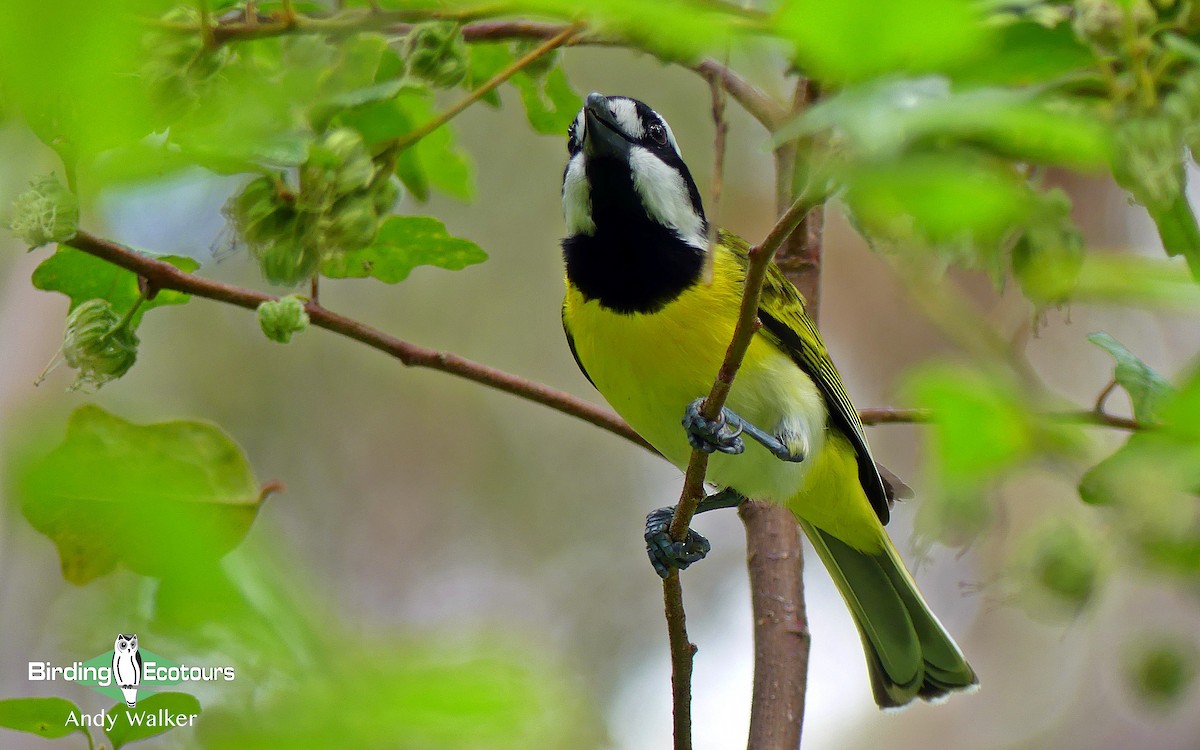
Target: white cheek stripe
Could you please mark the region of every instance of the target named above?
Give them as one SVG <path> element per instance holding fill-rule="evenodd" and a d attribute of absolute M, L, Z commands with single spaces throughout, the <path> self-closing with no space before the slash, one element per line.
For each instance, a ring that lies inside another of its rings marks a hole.
<path fill-rule="evenodd" d="M 585 172 L 585 155 L 579 151 L 570 160 L 564 179 L 562 191 L 564 218 L 568 236 L 580 234 L 590 235 L 594 234 L 596 227 L 591 215 L 590 187 Z"/>
<path fill-rule="evenodd" d="M 649 214 L 660 223 L 676 230 L 684 241 L 700 250 L 707 250 L 708 244 L 702 218 L 696 213 L 692 205 L 688 189 L 680 173 L 663 162 L 651 152 L 641 147 L 632 147 L 629 157 L 634 186 Z"/>

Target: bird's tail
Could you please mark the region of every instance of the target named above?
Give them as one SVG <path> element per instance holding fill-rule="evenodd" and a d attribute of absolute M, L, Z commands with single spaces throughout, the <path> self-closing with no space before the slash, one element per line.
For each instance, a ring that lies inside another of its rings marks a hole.
<path fill-rule="evenodd" d="M 952 639 L 929 609 L 885 533 L 883 551 L 873 554 L 860 551 L 802 520 L 804 532 L 827 568 L 851 612 L 859 631 L 867 657 L 869 674 L 876 703 L 883 708 L 900 707 L 919 697 L 930 701 L 943 698 L 953 691 L 972 688 L 978 684 L 977 677 Z"/>

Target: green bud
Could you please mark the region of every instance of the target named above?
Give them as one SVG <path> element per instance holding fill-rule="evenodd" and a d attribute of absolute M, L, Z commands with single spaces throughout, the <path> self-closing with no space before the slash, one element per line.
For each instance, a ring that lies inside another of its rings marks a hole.
<path fill-rule="evenodd" d="M 468 68 L 468 51 L 457 24 L 435 22 L 418 25 L 411 30 L 405 39 L 403 54 L 410 72 L 413 76 L 427 81 L 436 87 L 449 88 L 461 82 L 466 75 Z"/>
<path fill-rule="evenodd" d="M 1190 642 L 1174 639 L 1164 639 L 1154 643 L 1141 645 L 1129 660 L 1128 671 L 1129 681 L 1140 697 L 1148 703 L 1161 708 L 1172 706 L 1185 694 L 1195 678 L 1197 656 L 1195 647 Z"/>
<path fill-rule="evenodd" d="M 281 343 L 288 343 L 294 333 L 302 331 L 309 326 L 310 320 L 305 308 L 304 300 L 295 295 L 287 295 L 275 301 L 262 302 L 257 309 L 257 317 L 263 333 L 271 340 Z"/>
<path fill-rule="evenodd" d="M 1113 0 L 1076 0 L 1073 27 L 1077 36 L 1083 40 L 1104 49 L 1113 49 L 1118 45 L 1124 32 L 1125 12 L 1120 3 Z"/>
<path fill-rule="evenodd" d="M 271 283 L 283 286 L 294 286 L 312 277 L 317 271 L 321 258 L 319 246 L 304 236 L 293 236 L 281 238 L 268 244 L 251 248 L 265 278 Z"/>
<path fill-rule="evenodd" d="M 138 338 L 107 300 L 91 299 L 77 306 L 68 314 L 62 352 L 67 364 L 79 373 L 70 389 L 97 388 L 124 375 L 136 361 Z"/>
<path fill-rule="evenodd" d="M 1064 520 L 1056 520 L 1034 531 L 1026 540 L 1025 567 L 1031 588 L 1030 593 L 1040 594 L 1041 598 L 1067 607 L 1069 611 L 1076 612 L 1088 604 L 1094 597 L 1101 581 L 1103 552 L 1097 540 L 1078 525 Z"/>
<path fill-rule="evenodd" d="M 1118 182 L 1153 213 L 1168 208 L 1183 190 L 1185 179 L 1181 133 L 1177 124 L 1167 117 L 1136 117 L 1122 123 L 1116 128 L 1113 173 Z"/>
<path fill-rule="evenodd" d="M 307 210 L 322 211 L 340 196 L 368 187 L 375 176 L 376 168 L 359 132 L 346 128 L 340 128 L 329 132 L 310 147 L 308 157 L 301 171 L 301 202 Z"/>
<path fill-rule="evenodd" d="M 1070 219 L 1071 202 L 1065 192 L 1054 190 L 1041 196 L 1038 209 L 1030 219 L 1026 229 L 1013 248 L 1011 261 L 1013 274 L 1028 298 L 1037 303 L 1046 304 L 1058 304 L 1066 301 L 1074 290 L 1083 264 L 1084 246 L 1082 234 Z"/>
<path fill-rule="evenodd" d="M 325 239 L 331 250 L 352 251 L 365 247 L 373 241 L 377 233 L 379 223 L 372 196 L 364 192 L 342 198 L 332 208 L 326 217 L 327 223 L 324 230 Z"/>
<path fill-rule="evenodd" d="M 370 189 L 376 215 L 383 216 L 389 215 L 401 196 L 401 184 L 398 178 L 393 175 L 385 179 L 380 179 L 373 183 Z"/>
<path fill-rule="evenodd" d="M 531 77 L 539 78 L 547 74 L 559 63 L 560 55 L 560 50 L 556 49 L 541 56 L 522 68 Z M 516 58 L 521 58 L 530 53 L 544 42 L 539 39 L 524 39 L 514 43 L 513 53 Z"/>
<path fill-rule="evenodd" d="M 30 189 L 20 194 L 13 204 L 13 215 L 9 225 L 12 232 L 18 236 L 32 249 L 53 242 L 63 242 L 74 236 L 78 230 L 79 206 L 77 198 L 52 174 L 33 180 Z"/>
<path fill-rule="evenodd" d="M 252 181 L 226 204 L 224 212 L 240 236 L 252 246 L 266 244 L 291 233 L 297 215 L 290 202 L 281 197 L 274 178 L 263 176 Z"/>

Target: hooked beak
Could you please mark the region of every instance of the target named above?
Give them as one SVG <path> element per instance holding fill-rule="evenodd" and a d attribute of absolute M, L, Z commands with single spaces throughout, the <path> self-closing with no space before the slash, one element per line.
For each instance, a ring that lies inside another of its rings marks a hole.
<path fill-rule="evenodd" d="M 593 92 L 587 96 L 585 106 L 585 130 L 583 148 L 585 155 L 589 158 L 610 158 L 626 160 L 630 149 L 630 144 L 620 132 L 612 117 L 607 98 L 600 94 Z"/>

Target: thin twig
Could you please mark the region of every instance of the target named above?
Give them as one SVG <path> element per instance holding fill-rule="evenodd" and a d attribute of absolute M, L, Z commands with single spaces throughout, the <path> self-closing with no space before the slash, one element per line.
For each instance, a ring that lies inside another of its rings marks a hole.
<path fill-rule="evenodd" d="M 396 138 L 393 145 L 399 151 L 406 149 L 434 131 L 506 81 L 514 75 L 543 56 L 569 41 L 579 30 L 579 26 L 568 26 L 510 65 L 464 97 L 432 120 L 412 131 Z"/>
<path fill-rule="evenodd" d="M 318 305 L 308 304 L 307 309 L 312 325 L 346 336 L 392 356 L 407 366 L 429 368 L 453 374 L 541 404 L 578 418 L 653 451 L 645 441 L 612 412 L 553 388 L 467 359 L 454 354 L 421 347 L 389 335 Z M 201 277 L 112 242 L 81 231 L 67 244 L 144 277 L 156 288 L 174 290 L 254 310 L 263 302 L 277 300 L 274 296 Z"/>
<path fill-rule="evenodd" d="M 723 408 L 735 377 L 754 334 L 761 325 L 757 316 L 767 270 L 775 253 L 812 207 L 812 196 L 802 195 L 773 227 L 764 242 L 750 249 L 741 305 L 733 336 L 711 390 L 701 406 L 700 412 L 706 419 L 714 420 Z M 695 646 L 689 642 L 686 630 L 686 620 L 678 571 L 674 569 L 663 582 L 664 606 L 668 627 L 672 660 L 672 681 L 675 736 L 675 750 L 691 750 L 691 676 Z M 670 537 L 678 542 L 684 539 L 698 503 L 704 496 L 704 483 L 710 454 L 693 449 L 685 476 L 683 489 L 670 526 Z"/>

